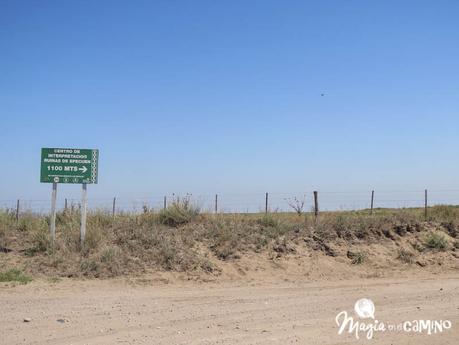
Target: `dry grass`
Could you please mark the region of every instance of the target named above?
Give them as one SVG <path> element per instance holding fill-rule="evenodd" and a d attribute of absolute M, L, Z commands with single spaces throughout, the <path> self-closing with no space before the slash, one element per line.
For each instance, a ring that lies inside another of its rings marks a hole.
<path fill-rule="evenodd" d="M 188 223 L 195 218 L 200 212 L 200 208 L 192 202 L 190 196 L 187 196 L 183 198 L 177 197 L 173 200 L 171 204 L 164 209 L 159 212 L 158 218 L 160 223 L 170 226 L 175 227 Z M 149 213 L 144 210 L 144 213 Z"/>
<path fill-rule="evenodd" d="M 347 257 L 350 259 L 352 264 L 354 265 L 358 264 L 362 264 L 365 262 L 366 258 L 366 254 L 362 252 L 356 252 L 348 251 L 347 253 Z"/>
<path fill-rule="evenodd" d="M 30 214 L 23 215 L 18 223 L 10 212 L 0 211 L 0 254 L 7 258 L 14 255 L 24 271 L 33 275 L 45 275 L 55 277 L 107 277 L 138 274 L 153 270 L 176 271 L 180 272 L 197 271 L 213 274 L 219 274 L 219 262 L 237 260 L 246 253 L 271 253 L 269 257 L 276 258 L 296 252 L 297 247 L 304 246 L 310 250 L 318 250 L 329 256 L 346 255 L 337 253 L 333 248 L 337 245 L 345 248 L 378 243 L 397 243 L 409 237 L 413 248 L 426 248 L 432 251 L 445 251 L 454 246 L 459 220 L 458 208 L 441 206 L 430 209 L 428 222 L 424 222 L 422 210 L 376 210 L 372 217 L 366 211 L 350 212 L 322 213 L 316 221 L 309 212 L 300 216 L 294 213 L 201 215 L 196 207 L 184 199 L 176 201 L 163 211 L 156 213 L 147 210 L 142 214 L 122 214 L 114 218 L 102 211 L 90 212 L 88 219 L 86 240 L 82 248 L 79 242 L 79 213 L 60 213 L 56 216 L 57 238 L 54 246 L 49 242 L 49 217 Z M 361 264 L 371 257 L 372 252 L 346 250 L 351 264 Z M 393 254 L 403 262 L 414 262 L 414 253 L 399 249 Z M 0 269 L 5 270 L 13 268 L 3 264 Z"/>
<path fill-rule="evenodd" d="M 398 254 L 397 258 L 404 263 L 410 264 L 414 263 L 415 255 L 412 251 L 402 248 L 398 250 Z"/>

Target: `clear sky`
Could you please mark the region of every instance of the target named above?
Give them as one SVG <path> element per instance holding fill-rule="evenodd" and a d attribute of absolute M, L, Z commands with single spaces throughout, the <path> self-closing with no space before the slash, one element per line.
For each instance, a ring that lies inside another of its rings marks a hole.
<path fill-rule="evenodd" d="M 459 1 L 112 1 L 0 1 L 0 147 L 2 155 L 0 174 L 0 199 L 49 198 L 51 185 L 39 184 L 40 147 L 100 148 L 99 185 L 89 187 L 90 197 L 141 197 L 171 193 L 233 193 L 363 190 L 459 189 Z M 80 186 L 63 186 L 63 192 L 78 196 Z"/>

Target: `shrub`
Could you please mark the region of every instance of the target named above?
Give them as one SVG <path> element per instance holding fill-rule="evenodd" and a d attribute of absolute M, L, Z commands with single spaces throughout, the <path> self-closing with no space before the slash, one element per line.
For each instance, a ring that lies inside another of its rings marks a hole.
<path fill-rule="evenodd" d="M 159 212 L 159 219 L 160 223 L 167 225 L 176 227 L 188 223 L 200 213 L 200 208 L 192 203 L 189 195 L 185 196 L 187 197 L 182 198 L 178 197 L 167 207 Z"/>
<path fill-rule="evenodd" d="M 274 216 L 273 215 L 268 213 L 269 214 L 265 214 L 262 218 L 258 220 L 258 224 L 259 224 L 264 227 L 270 227 L 275 228 L 279 227 L 280 223 L 279 219 Z"/>
<path fill-rule="evenodd" d="M 426 236 L 425 243 L 424 243 L 426 247 L 432 249 L 442 251 L 447 249 L 448 245 L 448 244 L 447 240 L 443 234 L 431 232 Z"/>
<path fill-rule="evenodd" d="M 305 195 L 301 198 L 297 198 L 296 196 L 292 198 L 288 198 L 284 199 L 286 201 L 290 208 L 291 208 L 300 216 L 302 215 L 306 199 L 306 195 Z"/>

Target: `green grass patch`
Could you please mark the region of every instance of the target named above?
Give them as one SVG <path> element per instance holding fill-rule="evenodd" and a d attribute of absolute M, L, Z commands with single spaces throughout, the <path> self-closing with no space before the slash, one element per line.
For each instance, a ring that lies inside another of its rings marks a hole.
<path fill-rule="evenodd" d="M 448 244 L 447 240 L 445 236 L 439 233 L 430 232 L 426 237 L 425 242 L 425 246 L 428 248 L 441 251 L 446 250 L 448 246 Z"/>
<path fill-rule="evenodd" d="M 32 281 L 32 278 L 24 274 L 21 270 L 17 269 L 11 269 L 5 272 L 0 272 L 0 282 L 18 282 L 22 284 L 25 284 Z"/>

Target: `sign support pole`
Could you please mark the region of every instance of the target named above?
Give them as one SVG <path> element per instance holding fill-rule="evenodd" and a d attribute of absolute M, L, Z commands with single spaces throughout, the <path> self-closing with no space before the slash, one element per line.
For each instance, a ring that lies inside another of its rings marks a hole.
<path fill-rule="evenodd" d="M 87 184 L 83 182 L 82 187 L 82 199 L 81 212 L 81 216 L 80 235 L 81 247 L 83 247 L 85 237 L 86 229 L 87 208 Z"/>
<path fill-rule="evenodd" d="M 54 246 L 55 238 L 55 227 L 56 213 L 56 209 L 57 189 L 57 183 L 53 181 L 52 191 L 51 208 L 50 227 L 50 232 L 52 243 L 53 247 Z"/>

